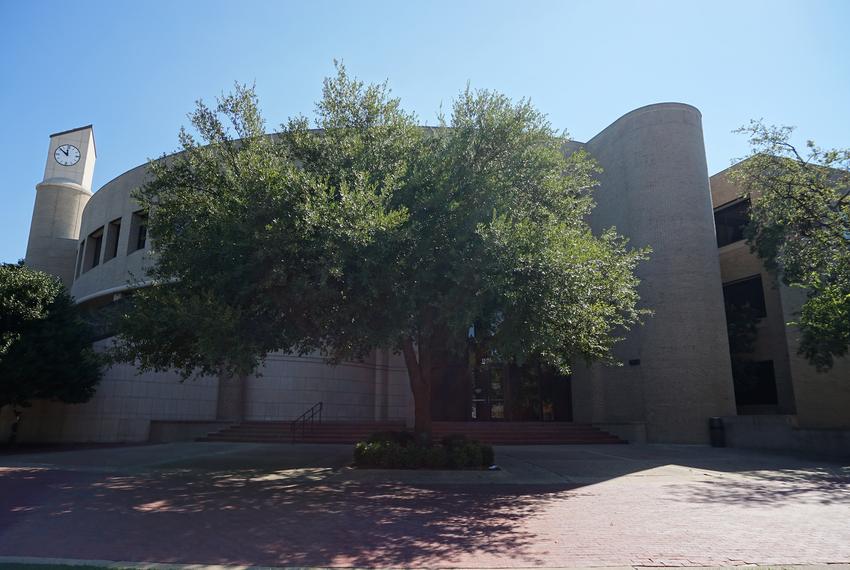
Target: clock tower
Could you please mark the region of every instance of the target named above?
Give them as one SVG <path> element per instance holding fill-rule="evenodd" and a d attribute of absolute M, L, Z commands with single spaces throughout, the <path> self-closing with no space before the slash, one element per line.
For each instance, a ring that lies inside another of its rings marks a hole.
<path fill-rule="evenodd" d="M 36 195 L 25 260 L 28 266 L 60 277 L 65 285 L 69 288 L 74 278 L 74 270 L 80 236 L 80 227 L 83 209 L 91 196 L 91 186 L 96 158 L 95 144 L 92 125 L 50 135 L 50 144 L 43 179 L 36 187 Z"/>

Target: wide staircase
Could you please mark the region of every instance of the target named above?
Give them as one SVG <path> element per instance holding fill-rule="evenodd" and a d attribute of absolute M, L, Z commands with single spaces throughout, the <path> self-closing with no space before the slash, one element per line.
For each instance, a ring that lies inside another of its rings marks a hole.
<path fill-rule="evenodd" d="M 433 438 L 438 439 L 451 434 L 461 434 L 484 443 L 506 445 L 573 444 L 620 444 L 626 441 L 590 425 L 565 422 L 433 422 Z M 404 424 L 400 422 L 354 422 L 330 421 L 293 426 L 292 422 L 264 421 L 250 421 L 233 425 L 199 439 L 199 441 L 281 443 L 288 442 L 311 443 L 353 443 L 364 440 L 377 431 L 392 431 L 404 429 Z"/>
<path fill-rule="evenodd" d="M 587 424 L 567 422 L 501 422 L 472 421 L 468 422 L 433 422 L 433 438 L 440 438 L 450 434 L 461 433 L 472 439 L 491 444 L 508 445 L 575 444 L 621 444 L 626 442 L 618 437 Z"/>
<path fill-rule="evenodd" d="M 380 431 L 395 431 L 404 429 L 403 422 L 357 422 L 329 421 L 293 427 L 292 422 L 264 421 L 248 421 L 230 426 L 199 439 L 198 441 L 285 443 L 293 442 L 304 443 L 353 443 L 364 440 L 374 433 Z"/>

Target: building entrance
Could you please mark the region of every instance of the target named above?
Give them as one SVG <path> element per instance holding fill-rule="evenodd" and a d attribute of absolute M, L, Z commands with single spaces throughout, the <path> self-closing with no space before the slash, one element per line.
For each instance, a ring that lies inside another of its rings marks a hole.
<path fill-rule="evenodd" d="M 497 361 L 490 356 L 489 352 L 473 350 L 471 346 L 464 355 L 445 353 L 436 355 L 435 360 L 438 364 L 433 378 L 431 404 L 433 421 L 573 421 L 571 379 L 536 360 L 528 361 L 522 365 Z"/>
<path fill-rule="evenodd" d="M 488 421 L 496 420 L 519 421 L 572 421 L 571 382 L 570 377 L 559 374 L 552 368 L 535 362 L 527 363 L 521 366 L 515 364 L 491 363 L 484 360 L 473 370 L 472 383 L 471 405 L 468 419 Z"/>

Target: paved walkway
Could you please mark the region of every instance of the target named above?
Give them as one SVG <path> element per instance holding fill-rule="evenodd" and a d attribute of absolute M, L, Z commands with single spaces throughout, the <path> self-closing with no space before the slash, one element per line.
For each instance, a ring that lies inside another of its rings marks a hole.
<path fill-rule="evenodd" d="M 438 567 L 450 568 L 787 564 L 850 563 L 850 466 L 758 453 L 685 446 L 540 446 L 496 448 L 500 472 L 444 473 L 357 471 L 347 468 L 350 446 L 181 444 L 0 456 L 0 555 L 168 563 L 242 564 L 278 566 Z"/>

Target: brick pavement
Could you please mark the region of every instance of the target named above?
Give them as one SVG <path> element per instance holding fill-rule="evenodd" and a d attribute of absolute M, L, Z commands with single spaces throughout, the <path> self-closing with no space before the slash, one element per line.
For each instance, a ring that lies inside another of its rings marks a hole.
<path fill-rule="evenodd" d="M 481 567 L 694 566 L 760 564 L 817 564 L 850 562 L 850 469 L 833 464 L 704 449 L 623 446 L 623 451 L 565 448 L 500 449 L 498 457 L 509 467 L 496 484 L 481 484 L 459 477 L 455 483 L 437 485 L 418 482 L 390 482 L 382 472 L 359 478 L 317 460 L 299 469 L 292 460 L 285 468 L 268 463 L 268 454 L 255 447 L 259 467 L 224 450 L 213 455 L 195 454 L 194 469 L 177 461 L 132 466 L 44 465 L 44 455 L 30 466 L 21 461 L 0 468 L 0 556 L 29 556 L 150 562 L 306 566 L 410 567 Z"/>

